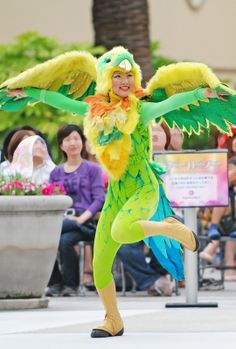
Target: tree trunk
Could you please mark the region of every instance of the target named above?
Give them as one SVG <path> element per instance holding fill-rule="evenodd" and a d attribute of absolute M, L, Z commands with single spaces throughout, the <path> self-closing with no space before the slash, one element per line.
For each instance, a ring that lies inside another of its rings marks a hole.
<path fill-rule="evenodd" d="M 98 0 L 93 0 L 93 21 L 95 33 L 95 45 L 102 45 L 109 49 L 115 46 L 121 45 L 128 49 L 134 56 L 135 60 L 141 67 L 143 74 L 143 82 L 147 81 L 151 76 L 153 72 L 152 70 L 150 50 L 149 29 L 149 21 L 147 0 Z"/>

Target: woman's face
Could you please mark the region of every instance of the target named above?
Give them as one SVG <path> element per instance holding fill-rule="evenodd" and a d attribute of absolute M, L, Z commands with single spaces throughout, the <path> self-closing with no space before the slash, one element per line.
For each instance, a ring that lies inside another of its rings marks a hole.
<path fill-rule="evenodd" d="M 165 150 L 165 146 L 167 141 L 167 137 L 165 132 L 161 125 L 160 125 L 157 124 L 152 126 L 152 152 L 161 151 Z"/>
<path fill-rule="evenodd" d="M 42 161 L 46 160 L 47 154 L 47 149 L 46 145 L 44 141 L 40 139 L 36 140 L 33 146 L 33 158 L 41 159 Z"/>
<path fill-rule="evenodd" d="M 82 139 L 77 131 L 72 131 L 68 136 L 64 138 L 62 144 L 61 143 L 61 148 L 67 155 L 67 157 L 73 156 L 80 155 L 81 152 L 83 147 Z"/>
<path fill-rule="evenodd" d="M 170 144 L 174 150 L 182 150 L 182 146 L 183 144 L 184 138 L 180 131 L 176 127 L 170 130 L 171 137 Z"/>
<path fill-rule="evenodd" d="M 112 89 L 114 93 L 115 94 L 120 97 L 124 98 L 128 96 L 131 93 L 133 93 L 135 88 L 134 83 L 134 77 L 132 72 L 121 72 L 117 71 L 113 73 L 112 78 Z"/>

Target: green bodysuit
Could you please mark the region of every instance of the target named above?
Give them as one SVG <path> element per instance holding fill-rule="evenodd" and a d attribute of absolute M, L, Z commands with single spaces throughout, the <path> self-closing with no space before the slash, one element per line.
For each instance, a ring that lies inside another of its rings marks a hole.
<path fill-rule="evenodd" d="M 98 224 L 95 239 L 93 268 L 94 266 L 94 279 L 97 288 L 105 288 L 113 278 L 111 273 L 113 261 L 117 251 L 122 243 L 132 243 L 145 239 L 144 232 L 138 221 L 151 219 L 157 211 L 156 220 L 161 220 L 173 213 L 168 201 L 165 195 L 161 179 L 155 172 L 149 161 L 150 157 L 149 131 L 147 125 L 152 118 L 160 116 L 164 111 L 184 105 L 180 95 L 169 98 L 167 101 L 158 103 L 142 102 L 140 109 L 140 118 L 134 131 L 131 135 L 131 152 L 129 156 L 128 164 L 125 172 L 120 179 L 110 179 L 105 203 Z M 164 267 L 177 279 L 183 279 L 183 269 L 180 246 L 178 242 L 163 236 L 157 236 L 145 240 L 153 249 L 155 254 Z M 36 89 L 24 89 L 25 93 L 32 98 L 39 100 L 58 108 L 81 115 L 87 113 L 89 109 L 89 105 L 84 102 L 76 101 L 55 92 L 45 91 L 43 93 Z M 198 89 L 188 93 L 188 103 L 203 98 L 203 89 Z M 186 104 L 186 93 L 183 100 Z M 170 256 L 172 252 L 172 261 Z"/>
<path fill-rule="evenodd" d="M 131 243 L 144 240 L 162 265 L 176 280 L 184 279 L 181 244 L 192 252 L 197 251 L 198 243 L 196 235 L 173 215 L 173 211 L 166 196 L 160 176 L 161 171 L 157 164 L 150 163 L 150 150 L 148 125 L 151 120 L 165 121 L 169 128 L 178 127 L 182 132 L 200 134 L 202 128 L 208 129 L 210 124 L 215 125 L 222 133 L 230 134 L 230 124 L 235 124 L 236 92 L 222 84 L 210 69 L 202 63 L 182 62 L 161 67 L 149 81 L 144 91 L 141 86 L 141 70 L 131 54 L 125 48 L 118 46 L 107 52 L 97 59 L 87 52 L 68 52 L 39 65 L 0 84 L 0 110 L 13 112 L 20 110 L 29 104 L 40 101 L 60 109 L 85 117 L 84 122 L 85 133 L 96 156 L 109 173 L 110 179 L 106 200 L 98 224 L 95 239 L 93 268 L 95 284 L 106 313 L 103 324 L 92 330 L 91 337 L 95 338 L 123 335 L 124 325 L 117 306 L 115 285 L 111 272 L 115 254 L 122 243 Z M 22 88 L 26 95 L 22 94 Z"/>

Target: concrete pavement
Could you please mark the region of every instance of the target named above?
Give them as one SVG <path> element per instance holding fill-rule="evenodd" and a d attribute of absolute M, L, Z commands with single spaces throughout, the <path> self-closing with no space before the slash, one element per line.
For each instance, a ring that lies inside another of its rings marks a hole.
<path fill-rule="evenodd" d="M 34 349 L 42 348 L 51 349 L 77 348 L 88 349 L 92 348 L 113 349 L 120 348 L 124 349 L 133 347 L 137 349 L 146 347 L 152 348 L 179 349 L 192 348 L 223 349 L 234 348 L 236 341 L 236 282 L 225 283 L 225 289 L 220 291 L 201 291 L 198 295 L 198 302 L 215 302 L 219 303 L 219 308 L 165 308 L 166 303 L 180 303 L 185 302 L 184 290 L 180 289 L 181 295 L 167 298 L 161 297 L 149 297 L 143 291 L 132 294 L 128 292 L 125 297 L 119 296 L 118 300 L 120 309 L 125 322 L 125 333 L 123 337 L 104 339 L 91 339 L 89 335 L 91 329 L 99 323 L 103 317 L 103 310 L 97 295 L 93 292 L 89 292 L 86 297 L 60 298 L 51 298 L 48 309 L 17 311 L 1 311 L 0 316 L 0 340 L 1 348 Z"/>

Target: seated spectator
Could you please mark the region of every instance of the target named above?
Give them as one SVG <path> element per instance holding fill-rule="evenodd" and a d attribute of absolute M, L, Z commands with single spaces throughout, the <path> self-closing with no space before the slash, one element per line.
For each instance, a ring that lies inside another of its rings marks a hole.
<path fill-rule="evenodd" d="M 172 292 L 172 283 L 164 276 L 160 275 L 159 271 L 157 271 L 146 261 L 144 253 L 142 249 L 142 242 L 138 242 L 133 244 L 123 245 L 119 249 L 117 254 L 120 259 L 123 263 L 125 268 L 133 278 L 137 285 L 137 290 L 147 290 L 148 294 L 158 296 L 156 295 L 170 296 Z M 159 124 L 154 123 L 151 128 L 152 144 L 152 153 L 167 150 L 170 143 L 170 131 L 166 124 L 163 122 Z M 156 265 L 161 269 L 161 267 L 158 261 L 155 261 Z M 165 276 L 167 273 L 165 270 Z"/>
<path fill-rule="evenodd" d="M 167 150 L 170 144 L 171 136 L 169 127 L 165 124 L 167 123 L 163 122 L 161 124 L 157 124 L 156 122 L 152 124 L 151 129 L 152 149 L 152 153 L 156 153 L 155 152 Z"/>
<path fill-rule="evenodd" d="M 85 248 L 85 263 L 83 280 L 84 284 L 85 287 L 90 290 L 94 290 L 95 288 L 93 280 L 93 276 L 91 263 L 92 259 L 92 246 L 90 245 L 86 245 Z M 81 154 L 83 158 L 89 161 L 93 162 L 97 164 L 101 167 L 103 180 L 105 191 L 106 192 L 107 190 L 109 179 L 108 173 L 102 168 L 100 164 L 97 160 L 96 156 L 92 153 L 91 146 L 88 140 L 86 139 L 84 152 L 83 150 Z M 79 246 L 76 246 L 76 250 L 77 250 L 79 255 Z M 100 212 L 99 212 L 97 216 L 99 216 Z"/>
<path fill-rule="evenodd" d="M 236 128 L 232 127 L 232 130 L 234 134 L 233 137 L 229 138 L 227 136 L 219 134 L 216 135 L 217 148 L 227 148 L 228 150 L 229 165 L 228 172 L 229 182 L 229 186 L 231 187 L 236 184 L 236 167 L 233 159 L 236 155 Z M 211 223 L 208 234 L 209 238 L 213 240 L 218 240 L 221 236 L 219 231 L 218 226 L 222 217 L 226 214 L 227 214 L 230 209 L 230 208 L 219 207 L 215 207 L 213 210 Z"/>
<path fill-rule="evenodd" d="M 51 150 L 46 138 L 44 136 L 40 131 L 30 126 L 26 125 L 19 128 L 15 128 L 8 132 L 3 141 L 2 150 L 1 149 L 0 168 L 0 173 L 6 171 L 12 160 L 14 151 L 23 138 L 27 136 L 35 135 L 39 135 L 42 139 L 43 138 L 47 146 L 48 153 L 51 159 L 52 159 L 52 155 Z M 14 147 L 10 147 L 12 149 L 9 149 L 9 147 L 10 143 L 14 143 Z M 17 142 L 16 140 L 17 137 Z"/>
<path fill-rule="evenodd" d="M 141 242 L 130 244 L 126 244 L 121 246 L 117 253 L 117 255 L 123 263 L 127 272 L 129 273 L 136 283 L 137 290 L 147 290 L 148 294 L 152 296 L 171 296 L 173 287 L 171 282 L 166 277 L 162 275 L 157 271 L 146 261 L 145 256 L 143 250 L 143 243 Z"/>
<path fill-rule="evenodd" d="M 183 150 L 184 134 L 176 127 L 170 129 L 170 143 L 168 149 L 168 150 L 175 151 L 179 151 Z"/>
<path fill-rule="evenodd" d="M 96 157 L 93 153 L 92 155 L 91 146 L 88 140 L 86 140 L 85 147 L 86 151 L 84 153 L 84 158 L 92 162 L 94 162 L 101 166 Z M 109 179 L 108 173 L 101 167 L 103 180 L 104 181 L 105 191 L 107 191 Z"/>
<path fill-rule="evenodd" d="M 219 242 L 214 240 L 219 240 L 221 236 L 220 225 L 225 216 L 232 215 L 232 219 L 235 219 L 235 199 L 234 188 L 236 184 L 236 129 L 235 133 L 232 138 L 221 137 L 218 135 L 221 146 L 223 145 L 223 147 L 227 146 L 229 159 L 228 164 L 229 191 L 232 195 L 231 206 L 227 207 L 214 207 L 212 213 L 212 214 L 208 236 L 213 241 L 207 245 L 203 251 L 199 253 L 200 258 L 208 261 L 209 262 L 213 261 L 217 250 L 219 246 Z M 225 266 L 230 267 L 235 265 L 234 263 L 236 248 L 236 241 L 227 241 L 225 249 Z M 225 271 L 225 281 L 236 281 L 236 275 L 233 269 L 229 269 Z M 229 237 L 236 238 L 236 230 L 229 232 L 225 232 Z M 223 144 L 222 139 L 225 139 Z"/>
<path fill-rule="evenodd" d="M 104 187 L 101 170 L 98 165 L 84 159 L 81 155 L 81 153 L 85 146 L 85 138 L 80 127 L 76 125 L 66 125 L 59 130 L 57 135 L 58 145 L 64 156 L 64 163 L 56 167 L 52 172 L 50 176 L 50 181 L 63 184 L 67 194 L 73 199 L 72 207 L 74 210 L 74 214 L 69 215 L 64 219 L 59 246 L 59 258 L 61 266 L 56 262 L 48 285 L 47 296 L 73 296 L 77 294 L 78 280 L 78 258 L 74 246 L 80 241 L 93 241 L 95 232 L 94 218 L 101 209 L 105 199 Z"/>
<path fill-rule="evenodd" d="M 9 172 L 10 165 L 12 161 L 14 152 L 15 151 L 17 147 L 24 138 L 31 136 L 34 134 L 32 131 L 24 130 L 14 130 L 14 133 L 12 130 L 8 136 L 10 137 L 6 138 L 5 137 L 4 143 L 6 139 L 7 139 L 7 143 L 3 144 L 3 148 L 1 154 L 2 159 L 4 159 L 0 164 L 0 174 L 4 176 L 7 176 Z"/>
<path fill-rule="evenodd" d="M 9 163 L 7 166 L 3 167 L 0 173 L 1 174 L 8 177 L 13 176 L 18 174 L 22 177 L 28 179 L 33 183 L 40 184 L 49 180 L 50 172 L 54 169 L 55 165 L 52 161 L 48 153 L 46 144 L 44 140 L 39 136 L 35 135 L 31 136 L 31 131 L 20 130 L 15 133 L 12 138 L 9 144 L 8 149 L 8 153 Z"/>

